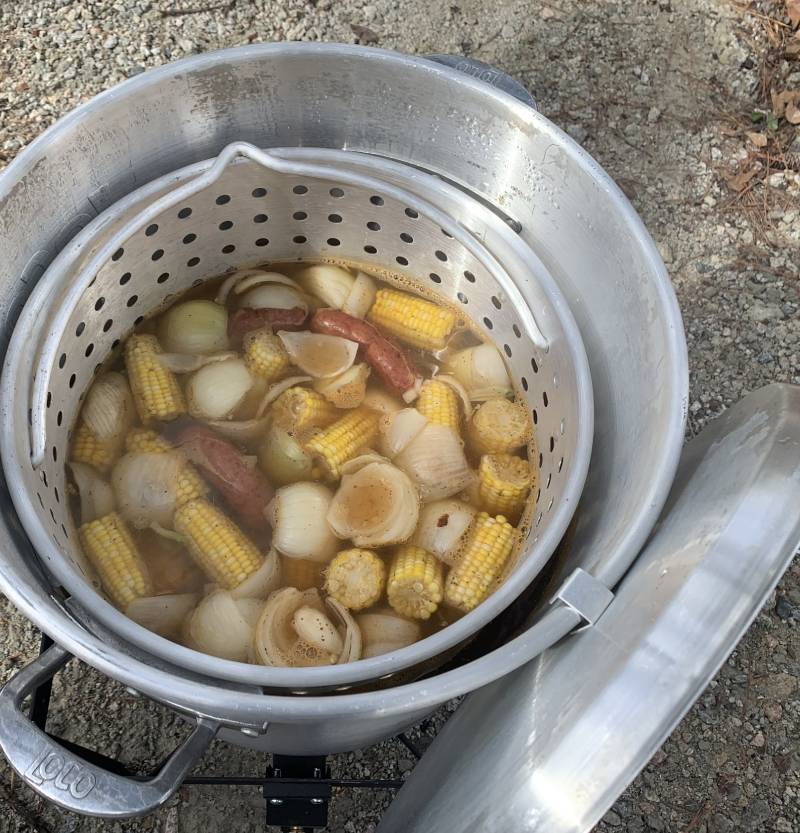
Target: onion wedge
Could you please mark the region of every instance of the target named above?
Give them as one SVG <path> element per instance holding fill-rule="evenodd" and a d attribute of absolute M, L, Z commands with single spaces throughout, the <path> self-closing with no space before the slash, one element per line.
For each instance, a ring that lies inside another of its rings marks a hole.
<path fill-rule="evenodd" d="M 135 413 L 132 395 L 127 381 L 122 374 L 115 372 L 108 372 L 99 377 L 90 388 L 84 405 L 81 412 L 82 421 L 100 439 L 106 441 L 121 442 L 133 422 Z"/>
<path fill-rule="evenodd" d="M 207 365 L 235 358 L 239 355 L 231 350 L 207 355 L 199 354 L 171 353 L 161 353 L 156 356 L 159 363 L 172 372 L 178 374 L 192 373 Z"/>
<path fill-rule="evenodd" d="M 462 550 L 466 534 L 476 514 L 476 509 L 468 504 L 454 499 L 445 499 L 427 504 L 422 508 L 418 525 L 413 538 L 413 543 L 430 552 L 445 563 L 452 565 Z"/>
<path fill-rule="evenodd" d="M 70 462 L 69 466 L 80 497 L 80 523 L 85 524 L 111 513 L 114 509 L 114 496 L 111 486 L 101 478 L 94 468 L 87 464 L 76 462 Z"/>
<path fill-rule="evenodd" d="M 356 275 L 355 280 L 349 293 L 342 307 L 342 311 L 357 318 L 365 318 L 375 299 L 377 291 L 375 284 L 372 278 L 363 272 L 359 271 Z"/>
<path fill-rule="evenodd" d="M 332 559 L 339 546 L 339 542 L 329 526 L 326 518 L 333 496 L 328 488 L 319 483 L 299 482 L 282 487 L 265 509 L 266 518 L 272 524 L 274 532 L 273 544 L 284 556 L 326 563 Z"/>
<path fill-rule="evenodd" d="M 371 370 L 367 363 L 357 363 L 343 373 L 328 379 L 319 379 L 314 382 L 313 386 L 316 391 L 321 394 L 330 402 L 338 408 L 347 409 L 356 408 L 363 402 L 366 390 L 366 386 Z"/>
<path fill-rule="evenodd" d="M 127 616 L 138 624 L 162 636 L 169 638 L 177 638 L 180 633 L 181 627 L 187 616 L 197 603 L 199 596 L 190 592 L 189 594 L 171 594 L 139 598 L 130 603 L 125 612 Z"/>
<path fill-rule="evenodd" d="M 404 471 L 418 487 L 424 502 L 450 497 L 468 487 L 475 477 L 466 460 L 461 439 L 453 429 L 446 426 L 429 424 L 413 440 L 394 460 L 395 465 Z"/>
<path fill-rule="evenodd" d="M 304 372 L 316 378 L 330 378 L 343 373 L 353 366 L 359 345 L 354 341 L 336 336 L 324 335 L 302 331 L 293 332 L 280 330 L 277 334 L 294 364 Z"/>
<path fill-rule="evenodd" d="M 406 408 L 393 413 L 385 414 L 380 420 L 381 442 L 381 451 L 391 459 L 401 452 L 420 434 L 427 424 L 427 420 L 416 408 Z"/>

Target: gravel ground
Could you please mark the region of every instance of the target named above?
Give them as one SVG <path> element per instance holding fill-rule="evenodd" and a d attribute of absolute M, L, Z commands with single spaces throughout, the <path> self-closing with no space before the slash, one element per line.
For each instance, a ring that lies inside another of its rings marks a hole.
<path fill-rule="evenodd" d="M 55 119 L 103 89 L 158 64 L 196 52 L 253 42 L 283 39 L 360 41 L 411 52 L 466 53 L 502 67 L 535 90 L 543 111 L 585 146 L 623 186 L 657 241 L 672 276 L 685 317 L 692 369 L 689 432 L 693 433 L 746 392 L 773 380 L 800 383 L 798 289 L 800 254 L 800 132 L 785 121 L 773 122 L 762 81 L 778 77 L 786 90 L 800 90 L 800 73 L 776 56 L 775 35 L 790 32 L 765 18 L 782 14 L 780 2 L 763 2 L 746 12 L 725 0 L 561 0 L 551 3 L 499 0 L 488 7 L 477 0 L 339 0 L 270 2 L 266 0 L 18 0 L 0 8 L 0 167 Z M 746 637 L 681 725 L 598 826 L 598 832 L 681 831 L 703 833 L 800 830 L 800 565 L 796 561 Z M 156 706 L 134 700 L 120 686 L 75 663 L 57 680 L 51 728 L 145 768 L 159 760 L 185 731 L 175 717 Z M 0 831 L 261 830 L 264 808 L 256 790 L 187 787 L 159 814 L 131 823 L 81 819 L 44 806 L 0 763 Z M 1 680 L 34 656 L 38 639 L 32 627 L 0 600 Z M 333 760 L 335 772 L 395 776 L 413 767 L 409 753 L 395 741 Z M 371 830 L 389 799 L 387 794 L 337 794 L 330 830 L 360 833 Z M 257 756 L 217 744 L 205 760 L 203 770 L 258 773 L 264 762 Z M 761 139 L 747 139 L 745 129 L 781 138 L 796 164 L 752 162 Z M 448 715 L 445 709 L 414 734 L 422 745 Z M 756 111 L 749 128 L 741 119 Z"/>

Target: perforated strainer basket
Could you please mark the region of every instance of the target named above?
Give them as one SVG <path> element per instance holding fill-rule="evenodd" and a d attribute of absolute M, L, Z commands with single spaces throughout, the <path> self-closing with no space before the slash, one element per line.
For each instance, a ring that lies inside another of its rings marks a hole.
<path fill-rule="evenodd" d="M 576 507 L 588 466 L 593 428 L 590 377 L 581 339 L 563 297 L 542 264 L 500 216 L 462 191 L 429 174 L 380 158 L 354 152 L 310 149 L 261 150 L 241 142 L 227 147 L 215 160 L 198 163 L 141 188 L 100 215 L 75 238 L 46 271 L 20 317 L 7 354 L 2 383 L 2 399 L 12 405 L 3 412 L 3 463 L 18 515 L 47 568 L 68 594 L 77 616 L 86 610 L 125 640 L 167 661 L 221 679 L 304 691 L 379 678 L 443 653 L 491 621 L 535 578 L 558 544 Z M 284 669 L 245 665 L 200 654 L 155 635 L 126 618 L 101 595 L 81 553 L 66 497 L 65 470 L 71 430 L 85 393 L 103 362 L 137 324 L 192 286 L 235 269 L 260 263 L 336 258 L 408 277 L 465 313 L 500 348 L 536 426 L 541 484 L 533 514 L 525 521 L 525 539 L 516 565 L 502 585 L 478 608 L 441 631 L 396 653 L 327 668 Z"/>

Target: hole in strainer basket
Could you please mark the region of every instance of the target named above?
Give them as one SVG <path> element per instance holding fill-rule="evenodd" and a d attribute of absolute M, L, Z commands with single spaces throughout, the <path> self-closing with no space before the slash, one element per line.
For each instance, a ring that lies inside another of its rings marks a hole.
<path fill-rule="evenodd" d="M 74 373 L 70 376 L 68 384 L 70 389 L 74 387 L 76 380 L 76 374 Z"/>
<path fill-rule="evenodd" d="M 549 402 L 547 392 L 543 391 L 542 397 L 544 406 L 548 407 Z"/>
<path fill-rule="evenodd" d="M 377 248 L 371 245 L 367 245 L 363 247 L 365 252 L 369 254 L 376 254 L 377 252 Z"/>
<path fill-rule="evenodd" d="M 457 294 L 457 298 L 461 303 L 466 305 L 469 302 L 467 296 L 462 292 L 458 292 Z"/>
<path fill-rule="evenodd" d="M 127 272 L 120 276 L 119 280 L 119 284 L 122 286 L 126 285 L 130 280 L 132 276 L 130 272 Z"/>
<path fill-rule="evenodd" d="M 67 357 L 65 353 L 62 353 L 59 359 L 58 363 L 59 369 L 63 369 L 66 363 Z"/>
<path fill-rule="evenodd" d="M 327 244 L 334 247 L 339 246 L 341 242 L 339 239 L 331 237 L 326 240 Z"/>
<path fill-rule="evenodd" d="M 303 235 L 297 235 L 292 238 L 292 239 L 294 243 L 299 244 L 303 244 L 307 242 L 307 238 Z"/>
<path fill-rule="evenodd" d="M 381 227 L 379 223 L 375 221 L 370 221 L 366 223 L 367 227 L 367 228 L 373 231 L 380 231 Z"/>
<path fill-rule="evenodd" d="M 228 230 L 233 227 L 234 224 L 233 221 L 228 220 L 221 222 L 218 227 L 220 231 L 224 231 Z"/>
<path fill-rule="evenodd" d="M 337 223 L 335 224 L 341 223 L 343 219 L 341 215 L 337 214 L 328 214 L 328 221 L 332 223 Z"/>
<path fill-rule="evenodd" d="M 94 345 L 95 344 L 91 343 L 86 347 L 85 352 L 85 356 L 86 358 L 90 357 L 92 353 L 94 348 Z"/>
<path fill-rule="evenodd" d="M 405 232 L 400 233 L 400 238 L 403 242 L 408 243 L 413 243 L 413 237 L 409 234 Z"/>
<path fill-rule="evenodd" d="M 170 273 L 168 272 L 164 272 L 159 275 L 157 279 L 157 283 L 161 284 L 165 282 L 169 279 L 170 275 Z"/>
<path fill-rule="evenodd" d="M 112 254 L 112 261 L 118 261 L 124 254 L 124 248 L 120 248 Z"/>
<path fill-rule="evenodd" d="M 503 347 L 504 351 L 509 358 L 512 356 L 512 351 L 509 345 L 504 343 Z"/>
<path fill-rule="evenodd" d="M 487 329 L 492 330 L 493 328 L 493 323 L 491 319 L 487 316 L 483 317 L 483 322 Z"/>
<path fill-rule="evenodd" d="M 255 245 L 258 247 L 264 247 L 268 245 L 270 241 L 266 238 L 259 238 L 255 241 Z"/>
<path fill-rule="evenodd" d="M 339 198 L 343 197 L 345 192 L 340 187 L 335 187 L 330 189 L 329 193 L 333 198 Z"/>
<path fill-rule="evenodd" d="M 190 217 L 192 213 L 192 209 L 189 207 L 184 207 L 177 214 L 178 218 L 183 219 Z"/>
<path fill-rule="evenodd" d="M 80 337 L 83 332 L 85 328 L 85 322 L 80 321 L 76 328 L 76 329 L 75 333 L 76 337 Z"/>
<path fill-rule="evenodd" d="M 520 380 L 523 390 L 527 392 L 529 388 L 528 382 L 526 377 L 521 375 Z"/>
<path fill-rule="evenodd" d="M 199 264 L 200 262 L 200 258 L 198 257 L 191 257 L 187 262 L 187 267 L 193 267 Z"/>
<path fill-rule="evenodd" d="M 402 256 L 397 256 L 395 259 L 398 264 L 403 266 L 407 266 L 408 264 L 408 259 Z"/>
<path fill-rule="evenodd" d="M 436 250 L 434 253 L 437 259 L 438 259 L 443 262 L 447 261 L 448 259 L 447 254 L 440 250 Z"/>
<path fill-rule="evenodd" d="M 267 222 L 268 218 L 267 214 L 259 213 L 253 217 L 253 222 L 257 224 L 261 224 L 262 223 Z"/>
<path fill-rule="evenodd" d="M 192 243 L 197 239 L 197 235 L 194 233 L 187 233 L 182 239 L 183 244 L 187 245 Z"/>
<path fill-rule="evenodd" d="M 384 202 L 383 198 L 377 195 L 370 196 L 370 203 L 376 206 L 383 206 Z"/>
<path fill-rule="evenodd" d="M 434 273 L 430 273 L 429 276 L 430 280 L 435 283 L 440 284 L 442 281 L 442 279 L 438 274 Z"/>
<path fill-rule="evenodd" d="M 261 198 L 267 194 L 267 190 L 263 187 L 259 187 L 254 189 L 251 193 L 252 197 L 257 198 Z"/>
<path fill-rule="evenodd" d="M 220 206 L 229 203 L 231 199 L 230 195 L 226 194 L 222 194 L 216 198 L 215 203 Z"/>
<path fill-rule="evenodd" d="M 308 193 L 308 188 L 304 185 L 295 185 L 292 190 L 294 194 L 301 195 Z"/>
<path fill-rule="evenodd" d="M 102 308 L 105 302 L 105 298 L 103 297 L 99 297 L 95 303 L 94 307 L 95 311 L 100 311 Z"/>
<path fill-rule="evenodd" d="M 472 272 L 468 271 L 464 271 L 464 276 L 467 281 L 471 283 L 475 283 L 476 281 L 475 275 Z"/>
<path fill-rule="evenodd" d="M 410 208 L 406 208 L 404 213 L 405 213 L 408 218 L 414 219 L 418 218 L 419 214 L 416 210 Z"/>
<path fill-rule="evenodd" d="M 302 221 L 307 219 L 308 215 L 305 211 L 297 211 L 292 214 L 293 219 L 298 221 Z M 264 216 L 263 214 L 259 216 Z"/>
<path fill-rule="evenodd" d="M 134 294 L 127 299 L 126 304 L 129 308 L 132 307 L 137 303 L 138 299 L 138 295 Z"/>
<path fill-rule="evenodd" d="M 156 261 L 162 258 L 164 254 L 164 250 L 162 249 L 157 249 L 152 253 L 151 258 L 152 261 Z"/>
<path fill-rule="evenodd" d="M 158 232 L 159 228 L 158 224 L 153 223 L 148 226 L 145 231 L 145 235 L 149 237 L 154 235 Z"/>
<path fill-rule="evenodd" d="M 103 332 L 108 332 L 111 328 L 113 325 L 113 319 L 109 318 L 104 323 L 103 328 Z"/>
<path fill-rule="evenodd" d="M 235 251 L 236 247 L 236 246 L 232 244 L 228 244 L 224 246 L 223 246 L 221 250 L 221 252 L 225 254 L 229 254 Z"/>

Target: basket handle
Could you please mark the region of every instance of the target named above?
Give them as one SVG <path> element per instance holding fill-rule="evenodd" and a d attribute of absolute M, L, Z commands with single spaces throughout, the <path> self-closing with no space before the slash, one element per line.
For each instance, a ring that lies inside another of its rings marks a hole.
<path fill-rule="evenodd" d="M 10 679 L 0 690 L 0 747 L 11 765 L 34 791 L 49 801 L 74 812 L 91 816 L 126 818 L 144 815 L 162 806 L 179 787 L 188 773 L 203 755 L 219 729 L 218 722 L 205 718 L 197 718 L 195 729 L 173 752 L 155 776 L 148 778 L 128 777 L 112 773 L 68 750 L 35 725 L 21 710 L 23 700 L 51 677 L 72 658 L 70 653 L 56 643 Z"/>
<path fill-rule="evenodd" d="M 398 201 L 434 221 L 469 251 L 476 259 L 505 289 L 512 303 L 517 305 L 526 336 L 536 345 L 543 348 L 547 346 L 547 340 L 502 266 L 469 229 L 427 201 L 404 189 L 376 177 L 337 166 L 291 160 L 244 142 L 235 142 L 225 146 L 207 170 L 197 177 L 167 193 L 148 205 L 120 228 L 102 245 L 71 282 L 68 290 L 44 329 L 47 335 L 39 345 L 32 364 L 36 371 L 33 382 L 30 401 L 30 455 L 33 468 L 38 468 L 44 462 L 46 449 L 46 404 L 48 391 L 61 337 L 77 304 L 100 270 L 117 249 L 164 211 L 169 210 L 217 181 L 228 166 L 241 157 L 279 173 L 322 179 L 332 179 L 345 184 L 364 188 Z"/>
<path fill-rule="evenodd" d="M 538 112 L 539 108 L 532 94 L 518 81 L 506 73 L 482 61 L 462 56 L 438 53 L 425 56 L 427 59 L 468 75 L 509 94 Z"/>

